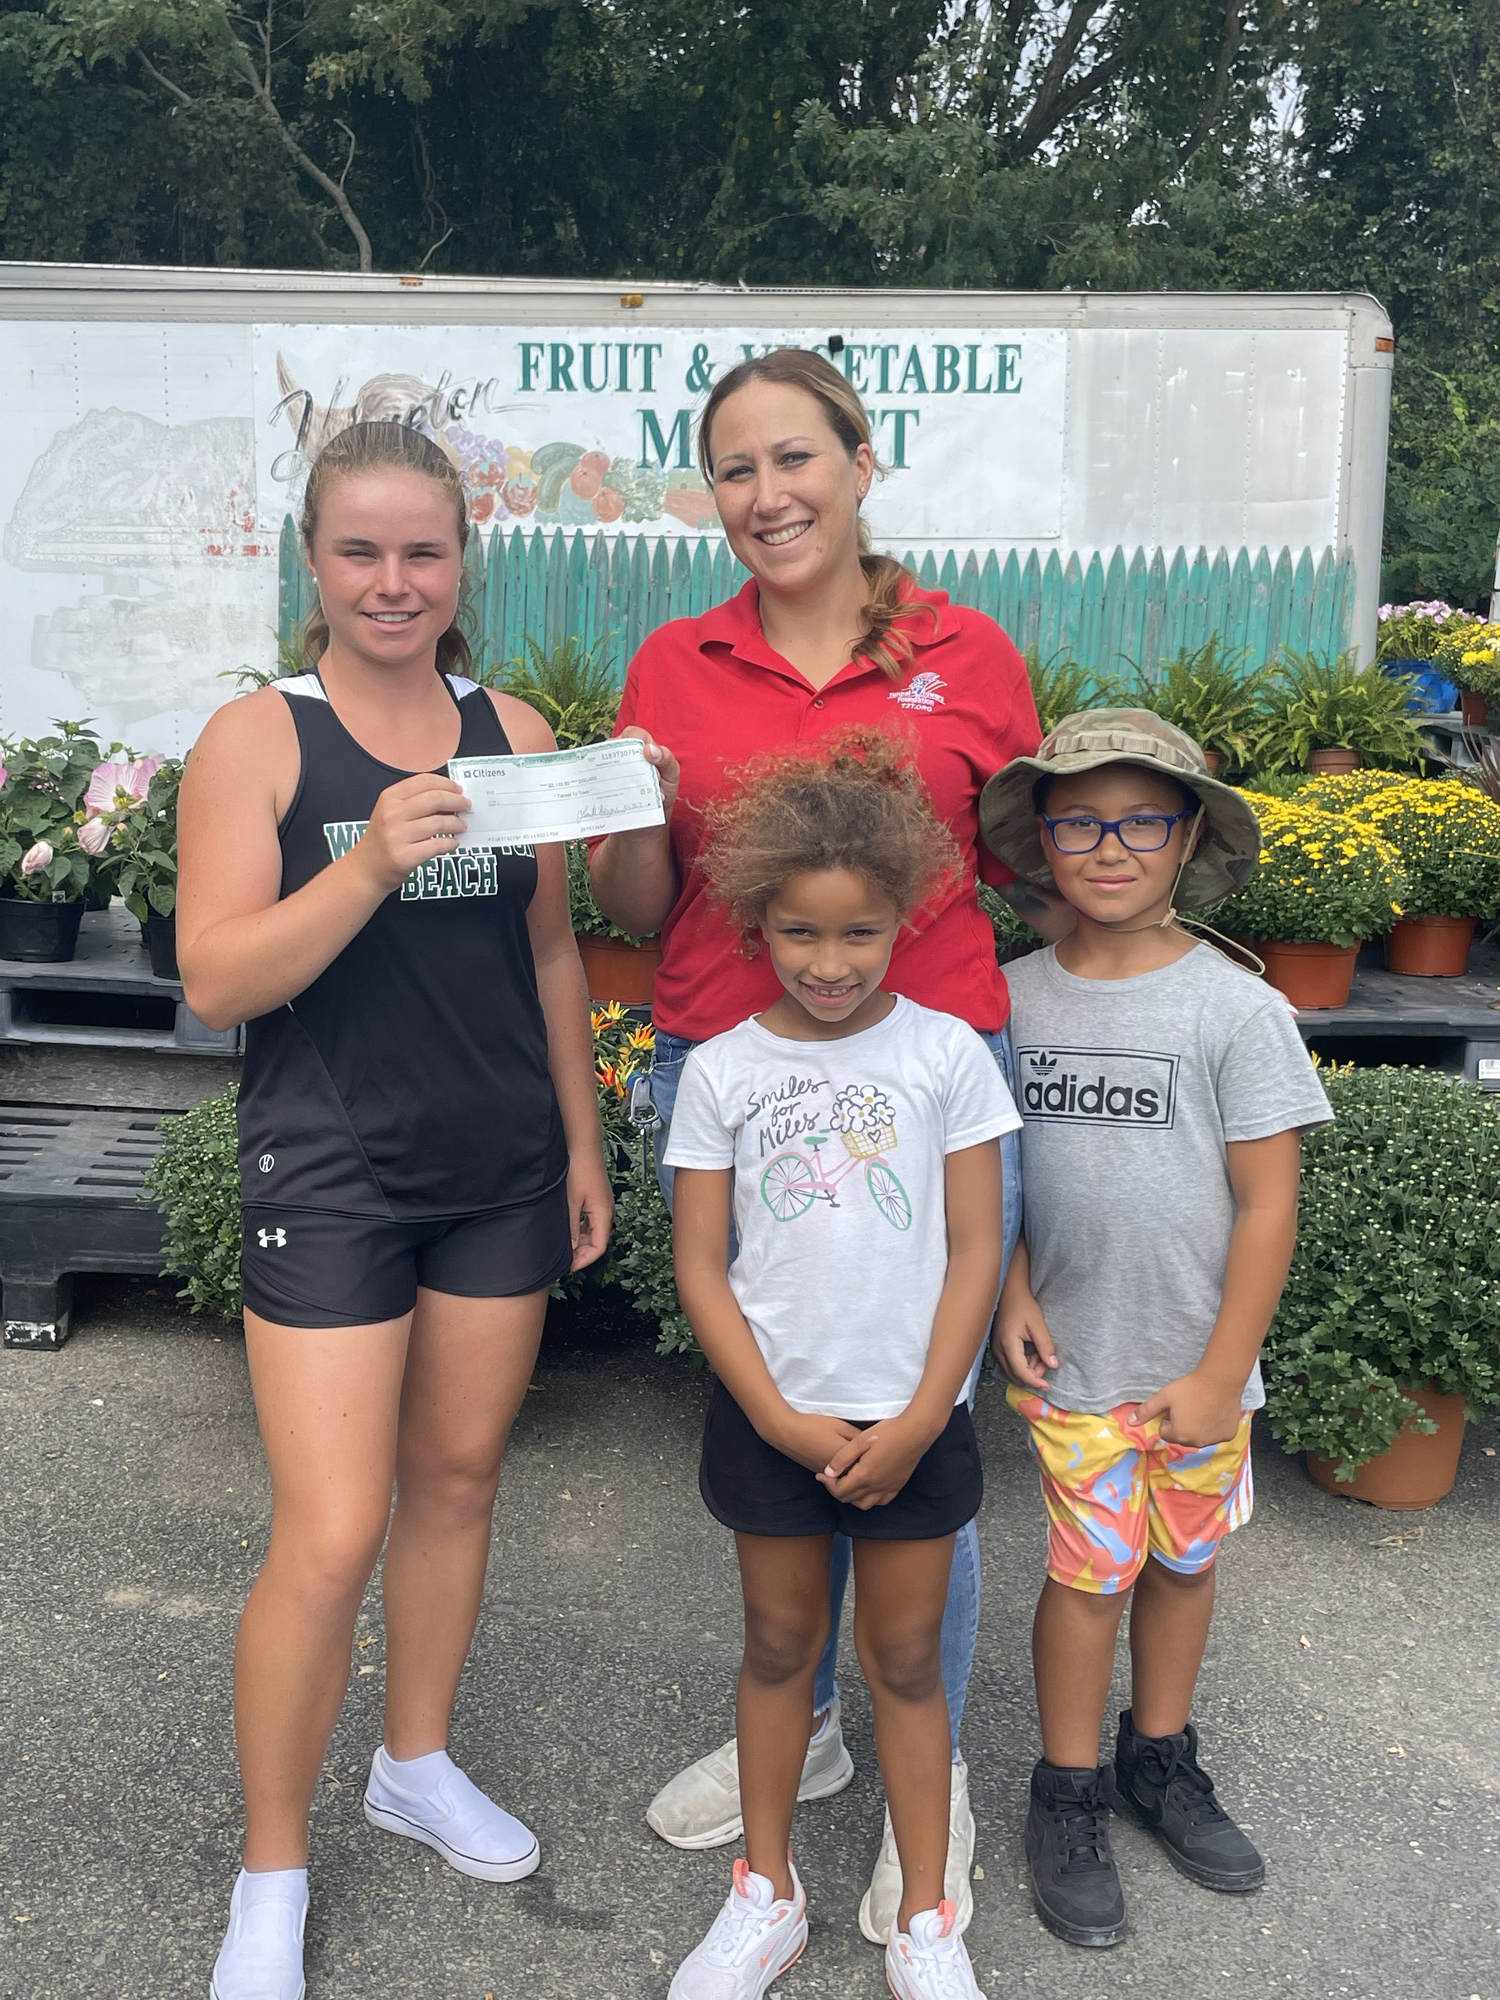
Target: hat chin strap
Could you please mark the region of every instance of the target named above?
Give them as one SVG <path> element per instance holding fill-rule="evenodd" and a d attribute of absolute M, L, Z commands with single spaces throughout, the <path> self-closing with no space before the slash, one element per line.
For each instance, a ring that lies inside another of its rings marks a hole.
<path fill-rule="evenodd" d="M 1261 977 L 1266 972 L 1265 964 L 1253 951 L 1200 920 L 1182 917 L 1176 907 L 1176 900 L 1184 873 L 1195 852 L 1197 840 L 1207 809 L 1200 803 L 1184 843 L 1184 853 L 1169 896 L 1169 906 L 1163 918 L 1141 925 L 1116 928 L 1116 934 L 1129 934 L 1151 928 L 1172 929 L 1194 942 L 1211 939 L 1215 948 L 1235 963 Z"/>

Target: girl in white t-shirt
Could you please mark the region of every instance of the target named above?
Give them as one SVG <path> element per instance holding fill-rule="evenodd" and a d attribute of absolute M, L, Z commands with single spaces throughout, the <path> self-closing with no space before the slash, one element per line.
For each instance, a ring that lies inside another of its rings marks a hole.
<path fill-rule="evenodd" d="M 857 1648 L 871 1693 L 879 1756 L 902 1870 L 903 1896 L 887 1945 L 886 1971 L 897 2000 L 981 2000 L 950 1902 L 942 1901 L 949 1819 L 951 1747 L 939 1639 L 955 1533 L 977 1513 L 983 1480 L 964 1390 L 996 1305 L 1002 1254 L 1000 1135 L 1021 1123 L 988 1048 L 968 1025 L 881 989 L 900 924 L 953 891 L 959 856 L 899 744 L 875 732 L 854 732 L 822 742 L 816 754 L 762 760 L 716 817 L 703 863 L 716 894 L 742 926 L 748 952 L 766 948 L 785 991 L 767 1011 L 695 1049 L 684 1067 L 665 1159 L 676 1171 L 673 1234 L 682 1305 L 719 1377 L 706 1422 L 699 1483 L 707 1508 L 736 1534 L 746 1617 L 736 1723 L 746 1848 L 721 1914 L 673 1979 L 669 2000 L 759 2000 L 806 1945 L 806 1901 L 787 1844 L 810 1727 L 814 1670 L 827 1638 L 829 1545 L 836 1531 L 854 1538 Z"/>

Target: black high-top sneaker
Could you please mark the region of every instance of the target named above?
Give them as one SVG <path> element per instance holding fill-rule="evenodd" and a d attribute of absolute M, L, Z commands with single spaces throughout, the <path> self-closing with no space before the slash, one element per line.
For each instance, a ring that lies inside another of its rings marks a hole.
<path fill-rule="evenodd" d="M 1212 1781 L 1197 1761 L 1198 1736 L 1190 1722 L 1182 1733 L 1157 1739 L 1136 1734 L 1130 1709 L 1120 1714 L 1115 1763 L 1105 1775 L 1111 1806 L 1156 1835 L 1173 1864 L 1194 1882 L 1215 1891 L 1243 1894 L 1261 1887 L 1265 1876 L 1264 1862 L 1255 1847 L 1217 1802 Z"/>
<path fill-rule="evenodd" d="M 1025 1841 L 1034 1904 L 1040 1920 L 1065 1942 L 1084 1947 L 1109 1947 L 1121 1941 L 1126 1933 L 1124 1898 L 1111 1848 L 1107 1802 L 1101 1769 L 1057 1767 L 1040 1760 L 1032 1773 Z"/>

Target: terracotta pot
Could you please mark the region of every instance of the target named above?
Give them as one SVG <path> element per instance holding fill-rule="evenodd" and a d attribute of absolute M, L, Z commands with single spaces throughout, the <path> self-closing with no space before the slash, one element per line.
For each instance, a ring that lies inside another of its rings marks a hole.
<path fill-rule="evenodd" d="M 1208 775 L 1216 776 L 1220 770 L 1222 761 L 1221 754 L 1212 750 L 1203 752 Z"/>
<path fill-rule="evenodd" d="M 1475 927 L 1475 919 L 1426 914 L 1396 921 L 1385 940 L 1386 967 L 1389 972 L 1428 977 L 1462 977 L 1466 971 Z"/>
<path fill-rule="evenodd" d="M 1309 773 L 1328 776 L 1349 774 L 1362 767 L 1364 758 L 1358 751 L 1345 747 L 1327 747 L 1314 750 L 1308 756 L 1305 767 Z"/>
<path fill-rule="evenodd" d="M 1254 941 L 1250 947 L 1266 964 L 1265 980 L 1283 993 L 1298 1009 L 1336 1009 L 1347 1005 L 1359 947 L 1343 947 L 1331 944 Z"/>
<path fill-rule="evenodd" d="M 653 997 L 655 972 L 662 960 L 662 949 L 655 940 L 639 943 L 574 934 L 583 964 L 590 998 L 597 1002 L 616 1001 L 632 1005 L 650 1005 Z"/>
<path fill-rule="evenodd" d="M 1326 1492 L 1363 1501 L 1392 1512 L 1432 1507 L 1453 1489 L 1465 1428 L 1465 1398 L 1460 1394 L 1442 1394 L 1431 1385 L 1406 1391 L 1440 1427 L 1434 1435 L 1406 1429 L 1387 1451 L 1361 1466 L 1353 1483 L 1336 1480 L 1336 1463 L 1307 1454 L 1307 1469 L 1312 1481 Z"/>
<path fill-rule="evenodd" d="M 1488 700 L 1485 694 L 1466 690 L 1461 692 L 1461 719 L 1465 725 L 1484 727 L 1488 717 Z"/>

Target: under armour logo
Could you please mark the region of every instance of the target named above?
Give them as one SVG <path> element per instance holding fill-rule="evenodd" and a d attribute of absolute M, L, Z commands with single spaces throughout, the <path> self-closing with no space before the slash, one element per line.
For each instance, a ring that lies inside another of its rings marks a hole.
<path fill-rule="evenodd" d="M 264 1249 L 285 1247 L 287 1240 L 286 1228 L 278 1227 L 274 1229 L 260 1228 L 257 1233 L 260 1247 Z"/>
<path fill-rule="evenodd" d="M 261 1155 L 258 1161 L 258 1169 L 263 1173 L 269 1173 L 274 1167 L 274 1156 L 269 1153 Z"/>

